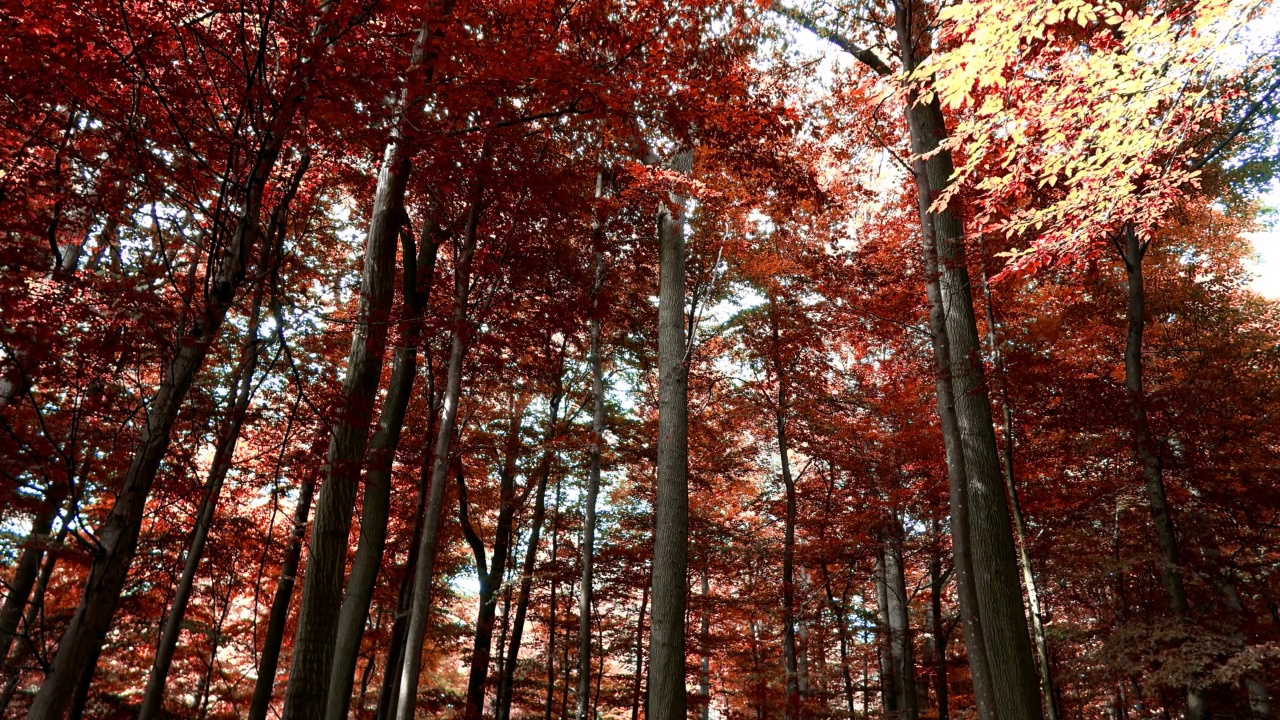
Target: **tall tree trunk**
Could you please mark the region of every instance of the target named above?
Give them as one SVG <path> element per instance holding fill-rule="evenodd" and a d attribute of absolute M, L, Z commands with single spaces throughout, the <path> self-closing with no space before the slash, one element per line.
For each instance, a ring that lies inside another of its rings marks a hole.
<path fill-rule="evenodd" d="M 937 706 L 937 720 L 949 720 L 949 699 L 948 666 L 946 652 L 950 633 L 944 626 L 942 614 L 942 596 L 945 590 L 946 581 L 941 568 L 940 550 L 935 546 L 931 553 L 929 565 L 930 581 L 930 630 L 932 637 L 933 682 Z M 934 526 L 934 536 L 939 535 L 936 520 Z"/>
<path fill-rule="evenodd" d="M 482 717 L 492 649 L 492 637 L 496 619 L 497 593 L 501 586 L 507 564 L 516 506 L 516 497 L 514 483 L 518 459 L 522 448 L 521 437 L 523 416 L 528 404 L 528 397 L 524 396 L 514 404 L 504 455 L 504 463 L 500 474 L 499 513 L 494 532 L 494 546 L 492 560 L 486 564 L 486 552 L 483 542 L 470 522 L 466 483 L 460 457 L 455 461 L 458 490 L 459 520 L 465 537 L 473 552 L 480 586 L 479 603 L 463 720 L 478 720 Z"/>
<path fill-rule="evenodd" d="M 551 550 L 550 563 L 551 569 L 548 618 L 548 644 L 546 656 L 546 683 L 543 715 L 545 720 L 552 720 L 554 708 L 554 694 L 556 677 L 555 662 L 558 605 L 557 600 L 558 579 L 555 575 L 554 569 L 558 559 L 559 543 L 559 525 L 561 501 L 561 478 L 557 477 L 556 498 L 551 520 Z"/>
<path fill-rule="evenodd" d="M 774 408 L 775 431 L 779 450 L 781 473 L 785 494 L 784 538 L 782 572 L 783 606 L 783 655 L 786 693 L 785 720 L 797 720 L 801 717 L 802 707 L 797 668 L 797 662 L 794 561 L 797 502 L 795 482 L 790 469 L 787 435 L 788 382 L 780 345 L 779 310 L 776 298 L 771 295 L 769 301 L 773 363 L 777 392 Z"/>
<path fill-rule="evenodd" d="M 200 506 L 179 582 L 164 624 L 161 637 L 148 679 L 139 713 L 139 720 L 152 720 L 161 713 L 167 678 L 177 646 L 185 614 L 193 591 L 195 575 L 200 563 L 224 482 L 233 462 L 235 451 L 253 391 L 253 381 L 260 354 L 259 322 L 265 282 L 255 291 L 243 353 L 232 383 L 232 391 L 228 400 L 228 411 L 216 445 L 215 453 L 210 465 L 205 494 Z"/>
<path fill-rule="evenodd" d="M 433 463 L 431 448 L 434 442 L 439 406 L 433 372 L 429 366 L 427 373 L 428 422 L 426 436 L 427 442 L 420 465 L 413 527 L 397 600 L 397 608 L 385 662 L 375 720 L 389 720 L 395 717 L 406 643 L 417 559 L 423 527 Z"/>
<path fill-rule="evenodd" d="M 659 418 L 653 567 L 648 720 L 686 720 L 685 679 L 685 610 L 687 575 L 688 514 L 688 466 L 687 417 L 688 350 L 685 334 L 685 288 L 684 207 L 682 198 L 672 196 L 672 203 L 663 203 L 658 216 L 659 260 Z M 687 150 L 676 156 L 672 170 L 684 173 L 691 172 L 692 150 Z"/>
<path fill-rule="evenodd" d="M 248 263 L 261 236 L 262 201 L 265 188 L 273 173 L 285 139 L 301 106 L 306 102 L 311 82 L 320 63 L 317 56 L 301 64 L 303 71 L 273 120 L 262 135 L 251 170 L 239 186 L 241 209 L 234 232 L 222 241 L 223 250 L 208 265 L 209 279 L 201 307 L 188 320 L 174 346 L 178 349 L 167 365 L 160 385 L 150 400 L 145 418 L 140 425 L 139 442 L 108 515 L 100 527 L 94 559 L 81 601 L 61 638 L 54 661 L 29 710 L 28 720 L 59 720 L 75 705 L 76 687 L 91 678 L 135 554 L 148 496 L 168 449 L 172 428 L 193 382 L 214 342 L 247 274 Z M 295 174 L 294 185 L 306 168 L 305 159 Z"/>
<path fill-rule="evenodd" d="M 642 678 L 644 674 L 644 635 L 645 615 L 649 597 L 649 583 L 644 583 L 641 601 L 637 619 L 635 646 L 635 657 L 634 672 L 632 682 L 632 698 L 630 720 L 639 720 L 642 703 Z"/>
<path fill-rule="evenodd" d="M 38 581 L 50 533 L 67 497 L 68 484 L 55 482 L 48 487 L 32 521 L 31 528 L 23 544 L 23 548 L 13 575 L 8 586 L 8 593 L 0 610 L 0 665 L 4 664 L 10 654 L 32 592 Z"/>
<path fill-rule="evenodd" d="M 888 575 L 883 548 L 875 557 L 875 582 L 877 598 L 876 629 L 880 670 L 880 688 L 882 711 L 882 720 L 895 720 L 900 718 L 902 714 L 900 703 L 902 694 L 898 675 L 899 667 L 894 656 L 894 643 L 892 622 L 890 616 L 890 590 L 888 586 Z"/>
<path fill-rule="evenodd" d="M 980 245 L 979 252 L 983 255 L 981 279 L 988 330 L 987 340 L 994 372 L 999 381 L 999 392 L 1003 425 L 1003 475 L 1008 504 L 1011 511 L 1021 573 L 1026 595 L 1038 665 L 1045 716 L 1045 720 L 1058 720 L 1059 716 L 1054 687 L 1047 636 L 1044 627 L 1038 589 L 1030 557 L 1025 519 L 1022 513 L 1016 481 L 1014 458 L 1015 433 L 1012 425 L 1013 417 L 1008 377 L 997 337 L 997 328 L 992 295 L 986 269 L 985 254 Z"/>
<path fill-rule="evenodd" d="M 1126 394 L 1129 414 L 1131 439 L 1141 466 L 1157 542 L 1161 555 L 1161 578 L 1172 613 L 1185 618 L 1189 611 L 1176 532 L 1167 502 L 1159 447 L 1151 430 L 1147 413 L 1143 371 L 1142 346 L 1145 323 L 1145 293 L 1142 263 L 1149 243 L 1140 241 L 1133 225 L 1129 222 L 1122 230 L 1123 251 L 1122 260 L 1126 270 L 1128 295 L 1127 312 L 1128 333 L 1125 354 Z M 1187 720 L 1201 720 L 1209 716 L 1206 699 L 1193 680 L 1186 689 Z"/>
<path fill-rule="evenodd" d="M 418 346 L 421 334 L 421 316 L 429 297 L 439 243 L 432 218 L 423 222 L 422 255 L 418 257 L 413 238 L 407 226 L 402 233 L 402 286 L 401 339 L 394 352 L 391 376 L 376 430 L 369 444 L 359 543 L 347 583 L 347 592 L 340 610 L 326 709 L 326 720 L 343 720 L 348 712 L 357 658 L 385 547 L 390 507 L 392 469 L 416 375 Z M 424 283 L 422 287 L 417 284 L 420 270 Z"/>
<path fill-rule="evenodd" d="M 248 715 L 249 720 L 266 720 L 274 690 L 276 672 L 285 631 L 313 498 L 316 479 L 315 474 L 308 474 L 301 484 L 292 519 L 291 531 L 269 613 L 263 648 L 258 664 L 257 675 Z"/>
<path fill-rule="evenodd" d="M 454 306 L 450 353 L 440 423 L 437 433 L 428 505 L 414 573 L 413 600 L 402 668 L 396 718 L 400 720 L 413 720 L 416 710 L 422 651 L 432 606 L 432 590 L 451 441 L 454 433 L 460 396 L 463 365 L 472 330 L 468 318 L 468 306 L 471 287 L 471 266 L 476 247 L 478 225 L 482 211 L 483 187 L 478 178 L 474 184 L 464 235 L 454 254 Z M 488 144 L 481 161 L 488 160 Z"/>
<path fill-rule="evenodd" d="M 545 517 L 545 498 L 554 455 L 551 445 L 557 432 L 557 419 L 562 398 L 563 355 L 561 355 L 549 404 L 548 416 L 543 433 L 543 448 L 537 471 L 537 481 L 530 531 L 522 567 L 514 620 L 497 697 L 496 720 L 509 720 L 514 688 L 514 683 L 536 563 L 540 536 Z"/>
<path fill-rule="evenodd" d="M 699 674 L 699 690 L 700 716 L 701 720 L 710 720 L 710 701 L 711 697 L 710 680 L 710 654 L 709 639 L 710 617 L 710 599 L 709 576 L 705 563 L 701 575 L 701 606 L 699 634 L 700 653 Z"/>
<path fill-rule="evenodd" d="M 579 597 L 578 668 L 578 686 L 576 720 L 587 720 L 591 681 L 591 630 L 594 556 L 596 525 L 596 509 L 601 473 L 602 435 L 604 431 L 604 398 L 601 339 L 601 309 L 600 297 L 606 272 L 603 242 L 603 224 L 597 209 L 594 234 L 594 277 L 591 295 L 591 314 L 589 326 L 593 405 L 592 420 L 592 438 L 589 453 L 588 480 L 584 511 L 583 540 L 581 550 L 581 585 Z M 598 204 L 603 195 L 605 174 L 602 169 L 597 175 L 596 198 Z"/>
<path fill-rule="evenodd" d="M 967 538 L 956 542 L 957 584 L 970 586 L 959 593 L 962 607 L 976 603 L 964 619 L 971 662 L 980 663 L 975 678 L 975 695 L 983 695 L 978 707 L 983 720 L 998 716 L 1007 720 L 1038 720 L 1042 717 L 1037 676 L 1023 609 L 1016 556 L 1000 470 L 993 423 L 984 378 L 965 253 L 962 222 L 951 207 L 932 213 L 933 199 L 946 188 L 953 170 L 950 152 L 938 148 L 946 132 L 937 96 L 923 103 L 912 90 L 907 100 L 907 115 L 920 212 L 927 247 L 926 268 L 935 356 L 950 391 L 950 399 L 939 398 L 944 436 L 953 436 L 947 444 L 948 465 L 958 459 L 967 488 L 952 488 L 966 493 Z M 905 72 L 915 70 L 917 40 L 912 16 L 913 0 L 895 0 L 897 38 Z M 978 645 L 970 627 L 971 618 L 979 624 L 982 644 Z M 946 335 L 945 350 L 937 347 L 941 335 Z M 953 499 L 953 535 L 958 527 Z"/>

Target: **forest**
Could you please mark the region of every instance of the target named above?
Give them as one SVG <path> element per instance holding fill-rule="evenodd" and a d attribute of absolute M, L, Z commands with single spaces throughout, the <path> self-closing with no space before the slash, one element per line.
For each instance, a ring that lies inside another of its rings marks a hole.
<path fill-rule="evenodd" d="M 0 20 L 0 718 L 383 720 L 1224 720 L 1280 717 L 1280 280 L 1261 276 L 1253 240 L 1273 225 L 1280 158 L 1280 9 L 1251 0 L 3 0 Z"/>

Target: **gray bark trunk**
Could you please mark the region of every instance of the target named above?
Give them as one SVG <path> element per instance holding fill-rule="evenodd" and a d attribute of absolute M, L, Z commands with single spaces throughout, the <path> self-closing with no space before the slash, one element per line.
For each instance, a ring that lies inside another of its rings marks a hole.
<path fill-rule="evenodd" d="M 710 598 L 709 577 L 705 565 L 701 574 L 701 600 L 702 604 L 699 633 L 700 650 L 699 681 L 700 720 L 710 720 L 710 701 L 711 697 L 710 678 L 710 654 L 709 639 L 710 617 Z"/>
<path fill-rule="evenodd" d="M 471 265 L 477 243 L 477 230 L 481 212 L 482 187 L 478 180 L 474 187 L 464 236 L 454 256 L 454 300 L 453 327 L 440 424 L 437 432 L 428 505 L 414 573 L 414 590 L 400 683 L 399 696 L 396 703 L 398 720 L 412 720 L 416 711 L 422 650 L 432 605 L 432 590 L 451 441 L 454 433 L 460 396 L 463 364 L 471 333 L 468 317 L 468 303 L 471 287 Z"/>
<path fill-rule="evenodd" d="M 949 700 L 948 667 L 946 652 L 950 633 L 944 626 L 942 614 L 942 596 L 945 589 L 945 579 L 942 572 L 940 553 L 936 548 L 930 558 L 930 629 L 932 641 L 933 680 L 938 720 L 949 720 Z M 935 535 L 937 534 L 937 525 L 935 520 Z"/>
<path fill-rule="evenodd" d="M 882 568 L 887 601 L 886 616 L 889 634 L 889 654 L 895 680 L 896 699 L 895 704 L 898 710 L 898 717 L 908 720 L 917 720 L 919 716 L 917 688 L 915 673 L 914 642 L 909 623 L 908 602 L 900 540 L 891 537 L 882 550 Z"/>
<path fill-rule="evenodd" d="M 599 492 L 601 469 L 602 435 L 604 430 L 604 397 L 601 339 L 600 298 L 606 271 L 603 244 L 603 224 L 597 210 L 594 233 L 594 276 L 591 297 L 591 315 L 589 326 L 593 405 L 592 420 L 592 440 L 589 452 L 588 482 L 584 511 L 583 539 L 581 550 L 581 586 L 579 596 L 578 668 L 578 684 L 576 720 L 588 720 L 591 679 L 591 630 L 597 497 Z M 597 175 L 596 197 L 597 203 L 603 197 L 605 173 L 601 170 Z"/>
<path fill-rule="evenodd" d="M 422 255 L 418 256 L 412 236 L 406 227 L 402 237 L 402 291 L 401 340 L 394 352 L 391 376 L 376 430 L 369 444 L 359 543 L 347 584 L 347 592 L 340 610 L 326 709 L 326 720 L 343 720 L 348 712 L 359 649 L 384 551 L 388 526 L 391 492 L 391 473 L 416 375 L 418 346 L 421 333 L 421 316 L 429 297 L 439 242 L 429 218 L 423 224 Z M 421 289 L 417 282 L 420 270 L 425 284 Z"/>
<path fill-rule="evenodd" d="M 658 214 L 659 266 L 659 418 L 653 567 L 648 720 L 686 720 L 685 668 L 685 616 L 688 530 L 687 353 L 685 330 L 685 307 L 684 208 L 682 199 L 672 196 L 670 206 L 664 202 Z M 684 151 L 676 159 L 673 170 L 690 172 L 693 151 Z"/>

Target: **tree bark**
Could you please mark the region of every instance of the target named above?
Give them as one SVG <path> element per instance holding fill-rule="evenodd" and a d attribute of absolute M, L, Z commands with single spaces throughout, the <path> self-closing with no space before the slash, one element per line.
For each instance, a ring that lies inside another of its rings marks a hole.
<path fill-rule="evenodd" d="M 4 717 L 20 683 L 22 675 L 21 665 L 32 652 L 35 646 L 29 635 L 42 615 L 47 588 L 58 560 L 58 554 L 46 553 L 41 564 L 38 576 L 26 607 L 22 622 L 22 626 L 28 637 L 9 654 L 3 657 L 6 680 L 3 690 L 0 694 L 0 717 Z M 62 546 L 69 529 L 65 522 L 52 542 L 56 546 Z"/>
<path fill-rule="evenodd" d="M 830 575 L 824 562 L 821 567 L 823 578 L 824 590 L 838 635 L 842 677 L 846 710 L 850 718 L 855 717 L 855 693 L 849 663 L 849 644 L 847 620 L 845 608 L 841 602 L 837 601 L 831 585 Z"/>
<path fill-rule="evenodd" d="M 170 441 L 172 428 L 195 378 L 215 340 L 247 274 L 248 263 L 261 235 L 262 199 L 266 185 L 274 171 L 285 137 L 309 94 L 310 82 L 321 63 L 314 57 L 301 65 L 303 73 L 261 138 L 252 168 L 241 185 L 242 205 L 234 232 L 224 240 L 224 248 L 209 269 L 210 275 L 203 306 L 189 320 L 174 346 L 179 349 L 168 363 L 161 384 L 149 402 L 138 445 L 109 514 L 100 527 L 92 565 L 81 601 L 63 634 L 51 668 L 29 709 L 28 720 L 59 720 L 75 705 L 76 687 L 91 677 L 135 555 L 147 500 Z M 306 169 L 305 159 L 297 176 Z"/>
<path fill-rule="evenodd" d="M 402 288 L 401 339 L 394 352 L 391 376 L 376 430 L 369 444 L 359 543 L 347 583 L 347 592 L 340 611 L 325 713 L 327 720 L 343 720 L 348 712 L 357 658 L 385 547 L 390 508 L 392 468 L 417 372 L 417 357 L 423 311 L 429 298 L 439 244 L 431 219 L 423 223 L 422 256 L 418 257 L 412 236 L 406 227 L 402 235 Z M 423 288 L 418 286 L 419 269 L 425 284 Z"/>
<path fill-rule="evenodd" d="M 540 535 L 545 516 L 545 497 L 554 454 L 551 445 L 557 432 L 557 418 L 562 398 L 563 356 L 561 358 L 549 404 L 549 409 L 543 437 L 544 446 L 537 470 L 537 482 L 529 537 L 523 562 L 514 618 L 503 671 L 498 690 L 496 720 L 509 720 L 514 688 L 514 680 L 517 667 L 537 557 Z"/>
<path fill-rule="evenodd" d="M 1044 710 L 1046 720 L 1058 720 L 1059 716 L 1054 687 L 1047 636 L 1044 627 L 1038 589 L 1030 557 L 1025 519 L 1022 513 L 1016 481 L 1014 458 L 1015 435 L 1012 425 L 1013 417 L 1008 378 L 997 336 L 997 328 L 992 295 L 986 269 L 984 255 L 981 278 L 988 331 L 988 349 L 992 358 L 993 371 L 999 380 L 999 391 L 1003 425 L 1003 475 L 1008 504 L 1011 511 L 1019 561 L 1036 651 Z"/>
<path fill-rule="evenodd" d="M 637 620 L 635 647 L 635 662 L 632 686 L 632 699 L 630 720 L 639 720 L 642 703 L 642 681 L 644 666 L 644 629 L 646 609 L 649 597 L 649 584 L 645 583 L 642 592 L 642 597 Z"/>
<path fill-rule="evenodd" d="M 561 501 L 561 485 L 562 477 L 557 477 L 556 499 L 551 521 L 551 550 L 550 563 L 552 570 L 550 580 L 550 587 L 548 607 L 548 643 L 546 657 L 546 679 L 543 720 L 552 720 L 554 708 L 554 694 L 556 677 L 555 662 L 558 605 L 557 600 L 558 580 L 555 575 L 554 570 L 558 558 L 559 542 L 559 525 Z"/>
<path fill-rule="evenodd" d="M 1188 615 L 1189 611 L 1176 532 L 1167 502 L 1159 447 L 1151 430 L 1147 412 L 1143 372 L 1142 345 L 1145 326 L 1145 292 L 1142 263 L 1149 244 L 1140 241 L 1133 225 L 1129 223 L 1122 229 L 1123 243 L 1122 260 L 1126 271 L 1128 296 L 1127 311 L 1128 332 L 1125 353 L 1126 396 L 1129 414 L 1131 439 L 1141 467 L 1157 542 L 1161 555 L 1161 579 L 1173 614 L 1180 617 Z M 1187 720 L 1202 720 L 1210 716 L 1206 699 L 1193 680 L 1186 689 Z"/>
<path fill-rule="evenodd" d="M 907 591 L 902 561 L 900 541 L 896 538 L 890 538 L 884 543 L 879 559 L 881 580 L 884 593 L 882 599 L 884 620 L 888 636 L 887 648 L 888 654 L 887 663 L 892 669 L 895 716 L 909 720 L 917 720 L 919 716 L 918 699 L 915 674 L 914 645 L 909 623 Z"/>
<path fill-rule="evenodd" d="M 1016 556 L 1000 470 L 989 400 L 985 384 L 965 253 L 962 223 L 952 208 L 930 209 L 935 197 L 947 188 L 953 168 L 950 152 L 938 148 L 946 133 L 937 96 L 923 103 L 912 90 L 908 97 L 907 116 L 922 225 L 933 256 L 934 268 L 925 267 L 931 295 L 935 295 L 940 326 L 933 328 L 934 297 L 930 301 L 936 361 L 944 361 L 950 400 L 939 403 L 954 408 L 939 413 L 952 416 L 942 420 L 944 434 L 956 436 L 948 445 L 948 463 L 959 458 L 967 486 L 967 537 L 956 553 L 957 582 L 972 584 L 960 593 L 961 606 L 977 602 L 973 619 L 981 623 L 982 645 L 969 645 L 970 658 L 986 663 L 975 676 L 975 692 L 986 695 L 978 706 L 989 705 L 984 720 L 994 717 L 992 711 L 1005 720 L 1038 720 L 1042 718 L 1037 677 L 1022 604 Z M 905 73 L 916 69 L 915 40 L 910 0 L 895 0 L 898 42 Z M 945 353 L 936 347 L 942 333 L 947 337 Z M 969 617 L 965 617 L 967 645 L 972 641 Z M 953 534 L 957 524 L 953 497 Z"/>
<path fill-rule="evenodd" d="M 581 584 L 579 597 L 578 666 L 578 684 L 576 720 L 588 720 L 591 680 L 591 631 L 594 557 L 596 524 L 596 509 L 601 473 L 602 435 L 604 431 L 604 396 L 601 339 L 601 309 L 600 297 L 606 272 L 603 242 L 603 224 L 597 210 L 594 235 L 594 277 L 591 295 L 591 314 L 589 325 L 593 409 L 592 416 L 592 438 L 589 453 L 588 479 L 584 511 L 583 539 L 581 550 Z M 598 203 L 603 196 L 605 175 L 603 170 L 597 173 L 596 199 Z"/>
<path fill-rule="evenodd" d="M 699 634 L 700 652 L 699 675 L 699 690 L 700 716 L 701 720 L 710 720 L 710 701 L 711 697 L 710 680 L 710 651 L 709 640 L 710 618 L 710 597 L 709 576 L 705 564 L 701 576 L 701 612 Z"/>
<path fill-rule="evenodd" d="M 264 286 L 260 284 L 256 290 L 250 315 L 247 336 L 239 366 L 233 378 L 231 395 L 228 399 L 228 412 L 219 436 L 206 483 L 206 491 L 197 514 L 197 522 L 192 534 L 181 575 L 164 624 L 161 637 L 148 679 L 139 713 L 139 720 L 152 720 L 162 712 L 165 687 L 189 601 L 193 592 L 195 577 L 215 514 L 218 500 L 226 477 L 233 463 L 235 451 L 253 392 L 253 381 L 260 353 L 259 323 Z"/>
<path fill-rule="evenodd" d="M 492 637 L 496 619 L 497 592 L 501 586 L 507 564 L 516 506 L 516 497 L 514 483 L 517 463 L 522 447 L 521 437 L 523 416 L 528 403 L 527 395 L 514 404 L 504 455 L 504 463 L 500 474 L 499 513 L 494 532 L 494 548 L 491 560 L 486 562 L 486 551 L 483 542 L 470 522 L 466 483 L 460 458 L 455 461 L 458 490 L 459 518 L 464 536 L 473 551 L 480 586 L 479 603 L 463 720 L 481 720 L 492 650 Z"/>
<path fill-rule="evenodd" d="M 316 477 L 310 473 L 301 485 L 292 520 L 292 527 L 269 613 L 263 648 L 258 664 L 257 675 L 248 715 L 249 720 L 266 720 L 275 686 L 275 677 L 286 626 L 313 497 Z"/>
<path fill-rule="evenodd" d="M 685 666 L 685 613 L 687 574 L 688 513 L 688 479 L 687 406 L 688 356 L 685 333 L 685 265 L 684 230 L 685 214 L 683 199 L 672 195 L 670 203 L 663 203 L 658 215 L 659 265 L 659 434 L 657 446 L 657 476 L 653 565 L 648 720 L 686 720 Z M 672 169 L 684 173 L 691 172 L 692 150 L 685 150 L 676 158 Z"/>
<path fill-rule="evenodd" d="M 937 720 L 949 720 L 949 699 L 948 666 L 946 653 L 950 632 L 944 626 L 942 614 L 942 598 L 946 582 L 941 567 L 940 551 L 935 547 L 931 555 L 929 564 L 930 580 L 930 630 L 933 642 L 932 653 L 934 691 L 937 705 Z M 937 521 L 933 534 L 937 535 Z"/>
<path fill-rule="evenodd" d="M 57 518 L 67 497 L 68 486 L 63 483 L 53 483 L 48 487 L 32 521 L 31 529 L 23 543 L 23 549 L 8 588 L 8 593 L 0 610 L 0 665 L 4 664 L 9 656 L 34 588 L 38 583 L 46 548 L 54 522 Z"/>
<path fill-rule="evenodd" d="M 477 230 L 482 210 L 482 184 L 477 180 L 474 185 L 464 236 L 454 255 L 454 306 L 450 353 L 440 423 L 437 433 L 428 505 L 414 573 L 414 591 L 397 703 L 397 720 L 413 720 L 416 710 L 422 650 L 432 605 L 432 590 L 451 441 L 454 433 L 460 396 L 463 364 L 471 333 L 468 317 L 468 304 L 471 287 L 471 265 L 477 243 Z"/>

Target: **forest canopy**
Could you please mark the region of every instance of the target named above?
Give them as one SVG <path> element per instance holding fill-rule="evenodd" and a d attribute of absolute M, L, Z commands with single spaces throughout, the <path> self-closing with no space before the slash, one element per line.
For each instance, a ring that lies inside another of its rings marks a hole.
<path fill-rule="evenodd" d="M 997 720 L 1273 718 L 1280 709 L 1280 296 L 1258 292 L 1254 236 L 1269 226 L 1280 158 L 1280 33 L 1274 8 L 1259 0 L 898 0 L 9 0 L 0 14 L 0 718 L 506 720 Z"/>

